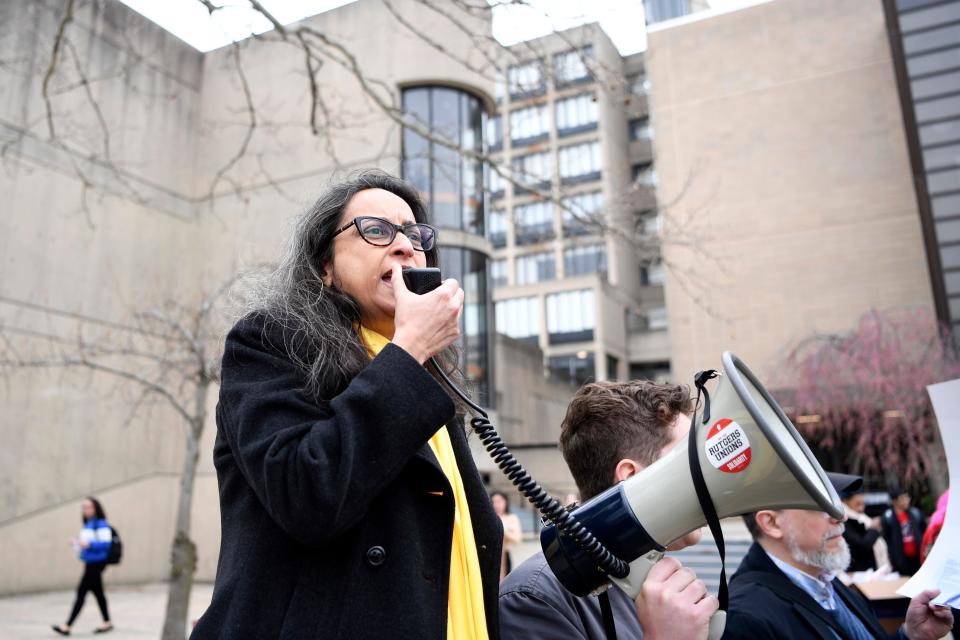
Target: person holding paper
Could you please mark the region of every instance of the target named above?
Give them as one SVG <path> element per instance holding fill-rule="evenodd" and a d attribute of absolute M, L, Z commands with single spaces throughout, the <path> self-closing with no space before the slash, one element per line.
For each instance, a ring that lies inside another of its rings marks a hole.
<path fill-rule="evenodd" d="M 731 580 L 728 617 L 724 638 L 785 640 L 815 638 L 838 640 L 879 640 L 883 639 L 938 640 L 951 631 L 954 619 L 950 609 L 929 604 L 939 594 L 939 590 L 924 590 L 910 601 L 903 625 L 896 634 L 888 636 L 865 600 L 834 576 L 850 562 L 850 551 L 843 537 L 844 523 L 822 512 L 788 509 L 784 510 L 764 510 L 745 515 L 744 520 L 755 541 Z"/>

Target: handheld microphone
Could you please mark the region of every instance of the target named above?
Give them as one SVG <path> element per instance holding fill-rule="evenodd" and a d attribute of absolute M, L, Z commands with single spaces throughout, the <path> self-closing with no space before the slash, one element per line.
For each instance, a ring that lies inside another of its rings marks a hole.
<path fill-rule="evenodd" d="M 419 295 L 429 292 L 438 287 L 442 281 L 440 269 L 433 267 L 425 268 L 412 268 L 404 269 L 402 273 L 405 284 L 407 289 Z"/>
<path fill-rule="evenodd" d="M 433 357 L 427 361 L 431 369 L 476 415 L 470 422 L 472 428 L 498 467 L 528 501 L 542 513 L 545 519 L 555 525 L 557 530 L 567 536 L 606 574 L 619 578 L 626 578 L 631 568 L 622 560 L 609 551 L 570 511 L 538 485 L 515 458 L 503 442 L 489 418 L 488 414 L 452 382 Z M 404 282 L 409 290 L 421 295 L 438 287 L 442 281 L 439 268 L 410 268 L 403 270 Z"/>

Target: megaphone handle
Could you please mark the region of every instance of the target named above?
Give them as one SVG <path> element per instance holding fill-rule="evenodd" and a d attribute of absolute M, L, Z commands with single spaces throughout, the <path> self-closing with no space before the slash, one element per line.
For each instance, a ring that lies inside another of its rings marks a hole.
<path fill-rule="evenodd" d="M 664 552 L 653 550 L 629 563 L 629 574 L 623 579 L 611 577 L 611 581 L 623 590 L 631 599 L 635 599 L 639 596 L 643 583 L 652 567 L 663 558 Z M 726 620 L 726 611 L 718 610 L 711 617 L 709 624 L 708 640 L 719 640 L 723 634 Z"/>
<path fill-rule="evenodd" d="M 643 583 L 652 567 L 665 555 L 662 551 L 653 550 L 629 563 L 629 572 L 627 576 L 622 579 L 611 577 L 611 581 L 619 587 L 632 599 L 636 599 L 640 594 Z"/>

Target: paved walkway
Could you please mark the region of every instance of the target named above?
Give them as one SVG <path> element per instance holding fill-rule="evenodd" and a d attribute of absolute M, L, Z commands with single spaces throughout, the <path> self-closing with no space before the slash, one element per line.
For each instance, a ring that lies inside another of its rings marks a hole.
<path fill-rule="evenodd" d="M 88 594 L 86 603 L 73 628 L 72 637 L 112 640 L 159 638 L 167 595 L 167 585 L 160 583 L 135 586 L 113 586 L 107 580 L 107 600 L 116 629 L 107 635 L 93 634 L 93 630 L 101 621 L 95 599 L 92 594 Z M 0 640 L 26 640 L 59 638 L 50 628 L 52 624 L 64 621 L 73 603 L 74 591 L 58 591 L 19 596 L 0 598 Z M 191 594 L 190 620 L 198 618 L 209 604 L 212 593 L 212 584 L 195 584 Z M 530 534 L 524 541 L 511 549 L 514 565 L 518 564 L 539 550 L 539 540 Z M 728 522 L 724 521 L 725 534 L 735 539 L 743 537 L 735 522 L 730 523 L 731 531 L 726 531 Z M 707 534 L 702 545 L 708 547 L 712 544 Z"/>
<path fill-rule="evenodd" d="M 115 630 L 107 634 L 93 634 L 93 629 L 101 623 L 98 607 L 92 594 L 88 594 L 86 603 L 72 629 L 71 637 L 112 640 L 160 638 L 168 585 L 160 583 L 136 586 L 111 586 L 108 581 L 106 586 L 108 603 Z M 25 640 L 59 638 L 50 628 L 52 624 L 64 621 L 70 610 L 75 595 L 73 591 L 58 591 L 20 596 L 0 598 L 0 640 Z M 190 618 L 195 619 L 206 609 L 212 594 L 212 584 L 196 584 L 191 593 Z"/>

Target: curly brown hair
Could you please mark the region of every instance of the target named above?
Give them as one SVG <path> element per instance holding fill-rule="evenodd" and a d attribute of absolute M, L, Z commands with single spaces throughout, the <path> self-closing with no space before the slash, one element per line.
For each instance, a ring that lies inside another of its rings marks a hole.
<path fill-rule="evenodd" d="M 561 427 L 560 448 L 584 501 L 612 486 L 617 463 L 624 458 L 630 458 L 646 466 L 656 461 L 671 438 L 671 427 L 680 413 L 690 415 L 694 409 L 688 386 L 636 380 L 625 382 L 600 382 L 584 385 L 577 393 L 569 405 Z"/>

